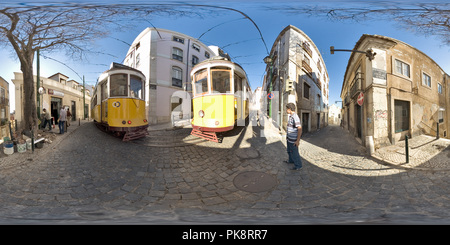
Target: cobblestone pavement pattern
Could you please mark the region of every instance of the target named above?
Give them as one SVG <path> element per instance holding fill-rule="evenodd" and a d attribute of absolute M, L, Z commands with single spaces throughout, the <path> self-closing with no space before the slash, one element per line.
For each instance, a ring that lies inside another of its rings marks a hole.
<path fill-rule="evenodd" d="M 283 162 L 287 157 L 284 140 L 268 127 L 253 126 L 239 127 L 224 135 L 223 142 L 219 144 L 198 139 L 190 135 L 190 128 L 152 131 L 149 137 L 131 142 L 124 142 L 97 129 L 92 122 L 84 122 L 81 126 L 73 127 L 69 133 L 34 153 L 20 153 L 0 157 L 0 223 L 100 224 L 104 223 L 153 224 L 371 224 L 450 224 L 450 173 L 440 166 L 439 171 L 428 166 L 420 169 L 387 163 L 367 155 L 362 147 L 340 127 L 330 126 L 317 132 L 305 135 L 300 144 L 300 152 L 303 162 L 303 169 L 299 171 L 290 170 L 291 166 Z M 448 148 L 441 153 L 448 159 Z M 251 177 L 244 183 L 246 174 Z M 259 182 L 263 188 L 257 189 Z M 252 186 L 251 191 L 244 189 Z"/>

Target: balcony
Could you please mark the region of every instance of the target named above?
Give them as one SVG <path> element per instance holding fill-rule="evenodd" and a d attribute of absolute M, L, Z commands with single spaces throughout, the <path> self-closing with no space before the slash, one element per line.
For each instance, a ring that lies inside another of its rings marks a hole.
<path fill-rule="evenodd" d="M 344 105 L 348 105 L 350 102 L 350 98 L 347 94 L 347 96 L 345 96 L 344 101 Z"/>
<path fill-rule="evenodd" d="M 363 77 L 363 73 L 359 72 L 357 73 L 356 73 L 355 77 L 352 81 L 352 85 L 350 91 L 350 95 L 352 98 L 354 97 L 362 91 L 362 85 Z"/>
<path fill-rule="evenodd" d="M 302 60 L 302 68 L 306 69 L 304 70 L 307 71 L 308 75 L 312 76 L 312 69 L 308 63 L 304 60 Z"/>

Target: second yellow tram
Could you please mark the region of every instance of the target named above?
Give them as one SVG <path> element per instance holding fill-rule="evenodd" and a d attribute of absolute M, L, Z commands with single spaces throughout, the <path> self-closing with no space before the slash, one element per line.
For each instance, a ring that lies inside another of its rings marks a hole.
<path fill-rule="evenodd" d="M 245 126 L 245 120 L 249 114 L 249 99 L 251 95 L 251 91 L 246 74 L 242 67 L 226 58 L 220 57 L 213 57 L 194 66 L 191 72 L 191 76 L 193 95 L 192 101 L 193 105 L 192 134 L 212 141 L 219 142 L 216 133 L 229 131 L 233 129 L 235 125 L 241 126 Z"/>
<path fill-rule="evenodd" d="M 140 71 L 124 65 L 113 63 L 110 69 L 100 75 L 98 83 L 95 88 L 91 103 L 91 114 L 96 124 L 103 129 L 123 137 L 123 141 L 127 141 L 143 137 L 148 134 L 148 123 L 146 118 L 145 95 L 144 91 L 145 77 Z"/>

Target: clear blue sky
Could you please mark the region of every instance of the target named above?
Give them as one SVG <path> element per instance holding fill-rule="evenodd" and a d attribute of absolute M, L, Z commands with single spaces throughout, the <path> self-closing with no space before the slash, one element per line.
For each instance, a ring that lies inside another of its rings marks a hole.
<path fill-rule="evenodd" d="M 215 45 L 221 47 L 231 56 L 233 60 L 241 65 L 247 73 L 252 89 L 262 85 L 265 66 L 263 58 L 268 54 L 258 31 L 252 22 L 235 12 L 223 10 L 220 15 L 207 15 L 203 18 L 190 16 L 173 18 L 169 16 L 148 17 L 149 23 L 144 21 L 121 32 L 111 33 L 111 37 L 100 40 L 93 44 L 93 49 L 105 53 L 104 55 L 88 55 L 87 61 L 74 61 L 65 56 L 65 52 L 57 53 L 44 53 L 49 59 L 41 58 L 41 76 L 47 77 L 60 72 L 81 83 L 83 75 L 87 84 L 94 85 L 99 74 L 107 69 L 112 62 L 122 62 L 129 47 L 125 42 L 131 44 L 138 34 L 147 27 L 153 27 L 172 30 L 197 38 L 204 34 L 199 40 L 208 45 Z M 331 45 L 338 49 L 352 49 L 362 34 L 376 34 L 391 37 L 405 42 L 415 47 L 428 55 L 442 67 L 446 73 L 450 73 L 449 46 L 442 46 L 442 42 L 433 36 L 425 37 L 403 29 L 397 28 L 398 23 L 389 21 L 363 21 L 358 23 L 342 22 L 333 22 L 324 18 L 317 18 L 304 15 L 296 15 L 269 10 L 265 7 L 275 6 L 281 4 L 299 4 L 299 1 L 284 3 L 267 1 L 251 2 L 247 1 L 188 2 L 220 5 L 240 10 L 249 16 L 258 26 L 269 50 L 281 30 L 288 25 L 294 25 L 303 31 L 311 38 L 322 54 L 330 77 L 330 105 L 341 100 L 340 95 L 343 78 L 350 53 L 346 52 L 337 52 L 331 56 L 329 49 Z M 0 67 L 0 75 L 10 83 L 11 109 L 15 108 L 13 99 L 14 89 L 11 81 L 14 72 L 20 72 L 18 60 L 8 59 L 12 53 L 9 49 L 1 47 L 0 52 L 2 59 Z M 336 6 L 342 6 L 342 2 L 338 2 Z M 117 1 L 108 1 L 112 4 Z M 67 66 L 58 63 L 64 62 Z M 333 5 L 333 0 L 328 3 Z"/>

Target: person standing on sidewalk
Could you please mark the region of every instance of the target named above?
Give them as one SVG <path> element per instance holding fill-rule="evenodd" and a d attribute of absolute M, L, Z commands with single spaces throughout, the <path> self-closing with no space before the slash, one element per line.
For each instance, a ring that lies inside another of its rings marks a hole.
<path fill-rule="evenodd" d="M 295 104 L 289 102 L 286 106 L 286 111 L 289 116 L 287 123 L 287 152 L 290 160 L 284 162 L 295 164 L 292 170 L 298 170 L 302 168 L 302 164 L 298 149 L 300 141 L 300 138 L 302 134 L 302 128 L 300 119 L 295 112 L 296 108 Z"/>
<path fill-rule="evenodd" d="M 66 128 L 70 126 L 70 123 L 72 116 L 69 109 L 68 108 L 66 112 L 67 114 Z"/>
<path fill-rule="evenodd" d="M 51 117 L 49 113 L 49 111 L 48 113 L 44 107 L 43 112 L 43 117 L 44 121 L 43 128 L 44 130 L 48 122 L 49 127 L 48 125 L 49 131 L 51 131 L 52 130 L 51 125 L 52 127 Z"/>
<path fill-rule="evenodd" d="M 61 107 L 61 109 L 59 115 L 59 120 L 58 118 L 59 126 L 60 134 L 63 134 L 64 133 L 65 123 L 67 119 L 66 109 L 65 111 L 64 107 Z"/>

